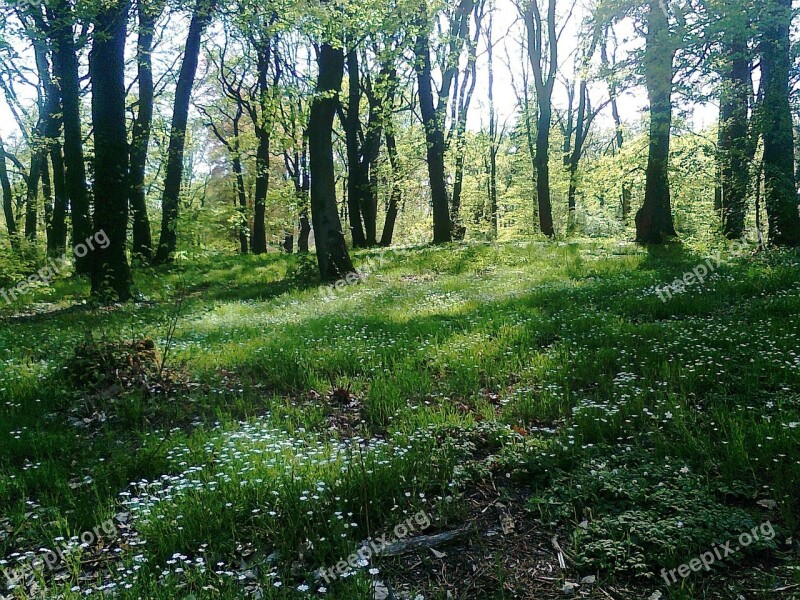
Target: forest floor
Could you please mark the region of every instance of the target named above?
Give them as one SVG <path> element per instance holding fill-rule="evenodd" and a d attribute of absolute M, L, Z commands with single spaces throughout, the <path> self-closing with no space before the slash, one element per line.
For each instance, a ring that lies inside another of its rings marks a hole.
<path fill-rule="evenodd" d="M 776 252 L 757 254 L 686 244 L 648 251 L 630 244 L 589 241 L 575 244 L 471 244 L 356 253 L 356 261 L 368 275 L 362 282 L 333 289 L 314 283 L 314 264 L 298 256 L 210 257 L 135 273 L 139 302 L 100 310 L 85 304 L 86 282 L 68 279 L 0 310 L 0 571 L 0 596 L 11 598 L 317 598 L 501 599 L 524 598 L 758 599 L 800 596 L 800 254 Z M 687 272 L 697 276 L 682 293 L 662 290 Z"/>

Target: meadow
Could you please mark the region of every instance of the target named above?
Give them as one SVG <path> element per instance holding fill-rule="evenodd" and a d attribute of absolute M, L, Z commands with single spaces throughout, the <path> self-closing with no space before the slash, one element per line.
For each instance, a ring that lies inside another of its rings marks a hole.
<path fill-rule="evenodd" d="M 0 563 L 6 598 L 423 598 L 800 598 L 800 329 L 800 255 L 795 251 L 747 252 L 690 242 L 646 249 L 630 243 L 588 240 L 571 243 L 468 243 L 353 253 L 369 277 L 334 288 L 318 284 L 310 257 L 273 254 L 259 257 L 212 256 L 136 271 L 137 303 L 98 308 L 86 302 L 86 282 L 65 278 L 0 309 Z M 712 274 L 667 298 L 657 292 L 718 255 Z M 371 538 L 395 542 L 353 562 L 347 559 Z"/>

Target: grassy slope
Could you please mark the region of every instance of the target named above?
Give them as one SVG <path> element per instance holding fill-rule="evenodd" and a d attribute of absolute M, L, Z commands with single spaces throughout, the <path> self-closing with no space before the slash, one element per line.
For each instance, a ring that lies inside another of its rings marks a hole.
<path fill-rule="evenodd" d="M 12 566 L 21 558 L 13 553 L 53 546 L 57 537 L 81 534 L 116 514 L 123 535 L 114 590 L 117 597 L 238 597 L 260 587 L 267 598 L 309 594 L 363 599 L 372 576 L 363 570 L 318 592 L 311 572 L 347 556 L 366 535 L 383 532 L 424 508 L 434 519 L 431 532 L 457 528 L 467 518 L 462 495 L 491 476 L 524 496 L 524 517 L 542 531 L 558 532 L 570 561 L 570 576 L 591 574 L 676 598 L 713 597 L 708 576 L 696 575 L 667 590 L 659 574 L 769 519 L 779 534 L 732 557 L 723 568 L 759 565 L 787 585 L 785 563 L 795 550 L 783 541 L 797 531 L 800 514 L 800 339 L 800 272 L 797 255 L 779 254 L 729 261 L 711 280 L 663 304 L 653 291 L 704 261 L 710 249 L 676 247 L 648 252 L 629 245 L 589 243 L 570 245 L 473 245 L 358 255 L 359 262 L 376 265 L 366 283 L 334 292 L 305 284 L 311 266 L 295 257 L 225 258 L 136 275 L 146 303 L 107 311 L 78 310 L 7 320 L 0 332 L 0 545 Z M 161 346 L 178 297 L 185 297 L 169 362 L 200 385 L 157 399 L 138 392 L 89 399 L 72 389 L 62 368 L 89 331 L 99 340 L 154 338 Z M 45 578 L 51 596 L 74 595 L 106 584 L 88 549 L 68 556 L 61 584 Z M 66 307 L 81 296 L 81 284 L 69 281 L 33 300 Z M 479 584 L 486 597 L 514 597 L 499 574 Z M 415 590 L 437 598 L 435 586 L 419 580 Z M 756 502 L 776 501 L 769 512 Z"/>

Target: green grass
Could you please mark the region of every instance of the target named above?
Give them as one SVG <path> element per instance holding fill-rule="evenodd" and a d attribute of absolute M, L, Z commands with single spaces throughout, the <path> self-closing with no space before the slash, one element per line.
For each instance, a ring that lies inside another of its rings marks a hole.
<path fill-rule="evenodd" d="M 6 319 L 0 334 L 0 548 L 11 566 L 22 552 L 52 547 L 59 536 L 81 535 L 115 514 L 122 537 L 100 554 L 105 568 L 89 567 L 97 547 L 70 555 L 57 579 L 48 571 L 42 581 L 52 597 L 79 597 L 112 570 L 115 598 L 244 597 L 258 587 L 266 598 L 314 596 L 366 598 L 372 576 L 362 569 L 318 594 L 313 572 L 347 557 L 365 537 L 384 533 L 422 509 L 431 515 L 433 532 L 461 527 L 466 516 L 461 493 L 490 476 L 527 491 L 531 517 L 540 528 L 561 535 L 574 572 L 657 589 L 660 570 L 683 564 L 719 542 L 770 519 L 778 533 L 773 543 L 754 545 L 724 565 L 732 574 L 755 564 L 797 563 L 796 548 L 785 544 L 800 525 L 800 365 L 800 257 L 795 253 L 773 253 L 727 261 L 710 280 L 665 303 L 654 292 L 704 261 L 709 248 L 676 246 L 648 251 L 631 245 L 597 242 L 567 244 L 479 244 L 358 253 L 357 263 L 374 265 L 365 283 L 334 291 L 316 284 L 308 257 L 217 257 L 134 273 L 141 303 L 104 310 L 81 305 L 86 283 L 67 279 L 25 298 L 28 305 L 57 312 L 29 315 L 21 303 L 1 310 Z M 142 392 L 98 393 L 76 390 L 65 368 L 87 336 L 110 342 L 152 338 L 163 351 L 169 324 L 178 319 L 167 370 L 186 384 L 163 395 Z M 707 575 L 695 574 L 680 589 L 660 587 L 669 598 L 710 597 Z M 776 502 L 770 511 L 757 504 L 764 499 Z M 489 597 L 506 597 L 501 585 Z"/>

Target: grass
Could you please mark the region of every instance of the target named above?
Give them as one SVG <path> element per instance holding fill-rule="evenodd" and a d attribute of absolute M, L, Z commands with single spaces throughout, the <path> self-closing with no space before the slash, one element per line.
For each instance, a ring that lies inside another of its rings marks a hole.
<path fill-rule="evenodd" d="M 135 273 L 141 303 L 106 309 L 82 306 L 85 282 L 67 279 L 23 299 L 34 312 L 20 304 L 5 308 L 5 325 L 0 332 L 0 545 L 7 572 L 39 553 L 114 517 L 119 535 L 81 548 L 9 592 L 14 597 L 78 597 L 103 590 L 121 598 L 234 597 L 368 597 L 372 580 L 402 573 L 401 563 L 386 559 L 327 585 L 313 573 L 346 557 L 367 537 L 380 535 L 422 510 L 431 516 L 432 534 L 472 524 L 467 501 L 472 490 L 497 480 L 501 494 L 519 494 L 525 507 L 517 516 L 548 537 L 558 535 L 569 563 L 561 581 L 550 586 L 557 596 L 564 580 L 595 574 L 603 583 L 681 598 L 714 598 L 716 577 L 735 587 L 742 573 L 761 572 L 766 588 L 799 584 L 796 541 L 800 516 L 800 348 L 800 257 L 794 252 L 730 258 L 706 281 L 663 303 L 655 291 L 702 263 L 712 248 L 678 245 L 650 251 L 622 243 L 588 241 L 574 244 L 471 244 L 358 253 L 356 262 L 372 265 L 366 282 L 336 290 L 315 285 L 309 259 L 288 256 L 220 257 Z M 162 355 L 169 348 L 166 371 L 176 384 L 164 390 L 117 386 L 76 387 L 74 351 L 90 338 L 107 343 L 153 338 Z M 776 537 L 749 546 L 707 574 L 696 573 L 677 586 L 665 586 L 659 574 L 769 520 Z M 480 592 L 490 598 L 514 597 L 513 578 L 501 558 L 488 566 Z M 445 597 L 443 584 L 423 577 L 405 587 L 427 598 Z M 166 341 L 171 322 L 177 324 L 174 340 Z"/>

